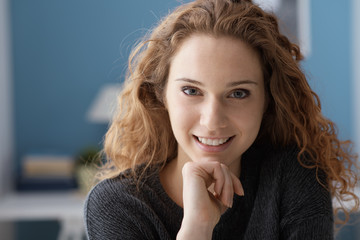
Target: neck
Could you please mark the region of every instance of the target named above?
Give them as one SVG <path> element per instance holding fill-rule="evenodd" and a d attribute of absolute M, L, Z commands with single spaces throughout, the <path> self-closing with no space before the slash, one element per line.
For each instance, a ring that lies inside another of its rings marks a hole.
<path fill-rule="evenodd" d="M 183 188 L 182 169 L 184 165 L 187 161 L 192 161 L 186 153 L 180 148 L 178 150 L 178 156 L 167 164 L 164 168 L 160 173 L 160 180 L 163 187 L 165 191 L 172 200 L 179 206 L 183 207 Z M 241 172 L 240 165 L 241 161 L 239 160 L 233 162 L 228 166 L 231 171 L 238 177 L 240 176 L 240 170 Z"/>
<path fill-rule="evenodd" d="M 179 162 L 177 157 L 167 164 L 164 168 L 160 173 L 160 180 L 163 187 L 165 191 L 172 200 L 178 205 L 182 207 L 183 207 L 183 203 L 182 192 L 183 188 L 182 171 L 181 173 L 184 163 Z"/>

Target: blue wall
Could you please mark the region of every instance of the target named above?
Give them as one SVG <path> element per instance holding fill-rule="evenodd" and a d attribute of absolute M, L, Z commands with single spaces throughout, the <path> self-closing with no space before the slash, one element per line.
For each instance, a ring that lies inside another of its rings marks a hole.
<path fill-rule="evenodd" d="M 309 58 L 304 62 L 304 68 L 308 75 L 310 83 L 315 91 L 319 94 L 323 108 L 323 112 L 325 116 L 333 120 L 338 126 L 340 139 L 354 139 L 353 133 L 354 123 L 352 117 L 353 101 L 351 85 L 352 84 L 351 53 L 351 0 L 342 1 L 326 0 L 311 1 L 312 39 L 312 52 Z"/>
<path fill-rule="evenodd" d="M 163 0 L 152 1 L 144 0 L 129 1 L 109 0 L 104 1 L 96 0 L 67 0 L 55 1 L 41 0 L 25 1 L 15 0 L 11 2 L 14 79 L 15 125 L 17 162 L 25 153 L 53 151 L 68 154 L 75 154 L 85 147 L 93 145 L 100 145 L 107 126 L 106 124 L 94 124 L 87 121 L 85 117 L 88 109 L 102 85 L 109 82 L 121 82 L 125 73 L 128 55 L 132 44 L 140 37 L 162 16 L 179 3 L 175 1 Z"/>
<path fill-rule="evenodd" d="M 351 47 L 352 41 L 351 37 L 352 17 L 351 0 L 340 1 L 328 0 L 311 1 L 312 35 L 312 55 L 305 61 L 304 66 L 314 90 L 319 94 L 323 107 L 323 112 L 325 116 L 333 120 L 338 126 L 340 139 L 347 139 L 356 140 L 354 130 L 355 124 L 352 111 L 354 108 L 352 84 L 352 51 Z M 359 239 L 359 214 L 353 214 L 351 218 L 351 224 L 341 229 L 336 238 L 340 240 L 352 240 Z"/>

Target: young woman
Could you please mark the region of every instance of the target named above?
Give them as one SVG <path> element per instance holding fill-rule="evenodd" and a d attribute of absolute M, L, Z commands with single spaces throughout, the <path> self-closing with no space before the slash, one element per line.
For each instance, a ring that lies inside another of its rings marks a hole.
<path fill-rule="evenodd" d="M 353 210 L 357 209 L 359 200 L 352 192 L 357 180 L 353 167 L 356 160 L 349 152 L 348 143 L 339 141 L 332 122 L 322 116 L 318 97 L 310 88 L 299 64 L 301 57 L 300 49 L 280 33 L 275 16 L 265 12 L 248 0 L 237 1 L 223 0 L 198 0 L 181 6 L 167 16 L 144 42 L 135 51 L 131 58 L 129 72 L 119 103 L 119 112 L 113 120 L 105 139 L 105 149 L 108 159 L 101 172 L 102 180 L 90 191 L 85 207 L 86 226 L 89 239 L 311 239 L 333 239 L 334 215 L 332 205 L 332 197 L 341 201 L 347 198 L 356 202 Z"/>

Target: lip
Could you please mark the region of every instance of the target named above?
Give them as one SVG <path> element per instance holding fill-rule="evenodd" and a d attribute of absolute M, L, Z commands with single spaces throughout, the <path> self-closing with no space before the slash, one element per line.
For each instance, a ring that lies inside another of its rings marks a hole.
<path fill-rule="evenodd" d="M 231 144 L 235 136 L 231 136 L 229 140 L 221 145 L 215 146 L 206 145 L 202 143 L 198 140 L 198 136 L 193 135 L 194 139 L 195 142 L 200 149 L 206 152 L 213 152 L 213 153 L 225 151 Z M 207 137 L 205 138 L 214 139 L 219 139 L 221 138 Z"/>

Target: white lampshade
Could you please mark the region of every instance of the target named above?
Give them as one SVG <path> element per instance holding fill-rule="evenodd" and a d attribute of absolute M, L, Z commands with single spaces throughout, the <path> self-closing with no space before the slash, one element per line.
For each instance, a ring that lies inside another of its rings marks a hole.
<path fill-rule="evenodd" d="M 121 90 L 121 84 L 107 84 L 101 88 L 94 101 L 91 105 L 88 112 L 87 113 L 87 118 L 90 122 L 99 123 L 109 123 L 115 113 L 117 104 L 117 98 Z"/>

